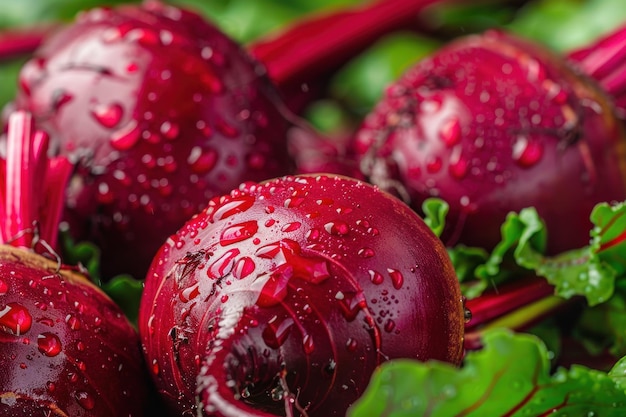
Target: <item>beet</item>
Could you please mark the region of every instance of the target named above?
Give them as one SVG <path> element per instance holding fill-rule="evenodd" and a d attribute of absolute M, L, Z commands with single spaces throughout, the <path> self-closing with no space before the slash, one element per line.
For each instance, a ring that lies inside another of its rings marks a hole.
<path fill-rule="evenodd" d="M 500 240 L 500 226 L 508 212 L 534 206 L 545 221 L 549 231 L 547 252 L 554 253 L 588 244 L 589 216 L 595 204 L 603 201 L 624 200 L 626 196 L 623 158 L 625 149 L 624 129 L 616 115 L 611 101 L 595 82 L 574 69 L 561 57 L 541 46 L 499 31 L 491 31 L 456 40 L 413 67 L 386 91 L 386 95 L 366 119 L 354 138 L 352 149 L 366 178 L 382 188 L 400 195 L 418 211 L 425 198 L 435 196 L 444 199 L 450 206 L 447 228 L 441 238 L 449 245 L 460 243 L 491 248 Z"/>
<path fill-rule="evenodd" d="M 436 359 L 457 364 L 462 360 L 464 312 L 458 281 L 444 246 L 415 212 L 396 198 L 368 184 L 347 177 L 324 175 L 282 177 L 261 183 L 245 183 L 227 195 L 213 198 L 205 209 L 187 223 L 161 247 L 149 270 L 140 309 L 139 328 L 148 367 L 174 415 L 195 415 L 198 397 L 205 416 L 343 416 L 348 406 L 362 394 L 374 369 L 382 362 L 394 358 Z"/>
<path fill-rule="evenodd" d="M 16 417 L 45 416 L 106 417 L 115 416 L 142 416 L 147 394 L 147 378 L 137 333 L 116 304 L 79 268 L 63 264 L 53 248 L 56 236 L 64 189 L 71 167 L 65 159 L 46 160 L 47 136 L 41 132 L 33 134 L 30 115 L 18 113 L 10 117 L 7 161 L 2 160 L 2 182 L 0 258 L 0 392 L 0 415 Z"/>
<path fill-rule="evenodd" d="M 261 65 L 249 57 L 245 50 L 195 13 L 156 2 L 146 2 L 141 5 L 129 5 L 111 9 L 95 9 L 82 13 L 76 21 L 46 40 L 21 70 L 20 87 L 14 106 L 32 112 L 39 127 L 50 133 L 52 153 L 66 156 L 78 165 L 67 199 L 67 219 L 75 231 L 86 230 L 78 237 L 91 239 L 101 248 L 104 277 L 127 271 L 141 279 L 159 246 L 213 196 L 222 194 L 246 180 L 258 181 L 291 172 L 291 163 L 287 153 L 286 132 L 290 125 L 281 112 L 281 104 Z"/>

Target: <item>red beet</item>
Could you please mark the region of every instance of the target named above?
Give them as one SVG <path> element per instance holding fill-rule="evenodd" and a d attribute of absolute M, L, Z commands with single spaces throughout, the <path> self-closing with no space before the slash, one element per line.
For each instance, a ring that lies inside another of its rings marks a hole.
<path fill-rule="evenodd" d="M 7 160 L 2 163 L 2 179 L 0 267 L 0 401 L 0 415 L 16 417 L 47 416 L 105 417 L 116 416 L 142 416 L 145 403 L 147 381 L 138 335 L 116 304 L 97 287 L 77 268 L 62 264 L 53 251 L 65 182 L 69 175 L 71 166 L 64 159 L 46 160 L 47 137 L 40 133 L 30 135 L 31 119 L 26 114 L 15 114 L 10 119 Z M 33 235 L 33 220 L 38 220 L 40 234 Z"/>
<path fill-rule="evenodd" d="M 456 40 L 410 70 L 388 89 L 384 98 L 365 120 L 353 143 L 353 149 L 366 178 L 384 189 L 396 192 L 418 209 L 425 198 L 435 196 L 446 200 L 450 206 L 449 225 L 442 238 L 449 244 L 462 243 L 491 248 L 500 240 L 499 228 L 508 212 L 534 206 L 549 226 L 548 251 L 556 252 L 584 245 L 589 241 L 589 213 L 597 202 L 626 199 L 626 190 L 623 157 L 626 145 L 623 127 L 616 116 L 610 99 L 593 81 L 580 74 L 555 53 L 497 30 Z"/>
<path fill-rule="evenodd" d="M 162 246 L 151 266 L 141 304 L 139 326 L 147 362 L 157 386 L 175 415 L 196 415 L 196 393 L 206 416 L 343 416 L 349 405 L 363 392 L 375 367 L 385 360 L 404 357 L 460 362 L 463 342 L 464 310 L 456 277 L 444 247 L 417 214 L 399 200 L 366 183 L 342 176 L 314 175 L 283 177 L 261 183 L 246 183 L 229 194 L 215 198 Z"/>
<path fill-rule="evenodd" d="M 32 111 L 38 125 L 50 133 L 53 152 L 70 157 L 79 166 L 68 195 L 68 218 L 73 224 L 87 223 L 87 236 L 102 248 L 104 276 L 127 271 L 142 279 L 157 248 L 213 196 L 222 194 L 246 180 L 258 181 L 290 172 L 291 164 L 287 154 L 286 134 L 289 124 L 280 111 L 281 106 L 262 66 L 248 56 L 246 51 L 196 14 L 157 2 L 146 2 L 142 5 L 123 6 L 116 9 L 95 9 L 84 13 L 72 24 L 47 40 L 23 69 L 20 76 L 20 90 L 15 101 L 16 108 Z"/>

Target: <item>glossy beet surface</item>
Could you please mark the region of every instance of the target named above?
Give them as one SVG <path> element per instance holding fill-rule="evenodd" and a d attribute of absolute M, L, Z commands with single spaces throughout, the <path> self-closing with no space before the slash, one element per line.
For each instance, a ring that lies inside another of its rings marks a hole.
<path fill-rule="evenodd" d="M 94 417 L 129 416 L 142 416 L 146 391 L 145 374 L 137 335 L 119 308 L 85 277 L 39 255 L 3 244 L 0 249 L 0 366 L 0 415 L 15 417 L 50 416 Z"/>
<path fill-rule="evenodd" d="M 24 67 L 20 76 L 20 90 L 14 106 L 32 112 L 39 127 L 50 133 L 52 150 L 79 163 L 68 197 L 68 218 L 76 231 L 87 230 L 84 236 L 96 241 L 102 250 L 104 276 L 127 271 L 142 279 L 157 248 L 213 196 L 222 194 L 246 180 L 257 181 L 291 172 L 284 135 L 289 124 L 282 115 L 273 89 L 264 75 L 264 69 L 247 55 L 246 51 L 196 14 L 157 2 L 147 2 L 140 6 L 130 5 L 112 9 L 96 9 L 80 14 L 76 21 L 47 40 Z"/>
<path fill-rule="evenodd" d="M 363 392 L 375 367 L 387 359 L 403 357 L 460 362 L 462 353 L 464 313 L 459 287 L 445 248 L 416 213 L 400 201 L 370 185 L 345 177 L 321 175 L 285 177 L 258 184 L 247 182 L 229 194 L 212 199 L 205 210 L 191 220 L 161 248 L 150 269 L 140 310 L 140 331 L 148 365 L 158 386 L 176 416 L 195 407 L 196 386 L 207 415 L 267 416 L 280 415 L 337 416 L 343 416 L 348 406 Z"/>
<path fill-rule="evenodd" d="M 548 246 L 550 253 L 585 245 L 589 242 L 589 213 L 597 202 L 625 199 L 624 168 L 624 133 L 606 97 L 591 80 L 575 73 L 554 53 L 501 32 L 491 32 L 458 39 L 415 66 L 387 90 L 384 98 L 366 119 L 353 144 L 362 172 L 374 183 L 407 199 L 415 209 L 419 209 L 423 200 L 431 196 L 441 197 L 450 204 L 450 216 L 442 239 L 449 244 L 461 243 L 491 247 L 499 240 L 499 228 L 508 212 L 534 205 L 549 227 Z"/>

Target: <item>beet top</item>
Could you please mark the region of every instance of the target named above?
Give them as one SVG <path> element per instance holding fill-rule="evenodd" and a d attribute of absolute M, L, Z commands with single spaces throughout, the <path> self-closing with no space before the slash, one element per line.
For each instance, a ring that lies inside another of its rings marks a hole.
<path fill-rule="evenodd" d="M 129 5 L 111 9 L 99 8 L 84 12 L 74 22 L 46 40 L 22 69 L 15 107 L 32 112 L 39 127 L 49 132 L 53 153 L 67 156 L 79 165 L 67 198 L 68 220 L 87 229 L 86 237 L 95 241 L 102 249 L 102 264 L 104 276 L 127 271 L 142 279 L 157 248 L 213 196 L 222 194 L 246 180 L 258 181 L 291 172 L 286 143 L 287 122 L 281 113 L 281 106 L 262 66 L 248 56 L 246 51 L 197 14 L 157 2 L 146 2 L 141 5 Z"/>
<path fill-rule="evenodd" d="M 140 310 L 139 327 L 147 361 L 159 389 L 176 415 L 198 407 L 193 397 L 197 394 L 206 415 L 286 415 L 331 416 L 343 416 L 348 406 L 363 392 L 375 367 L 391 358 L 437 359 L 459 364 L 462 355 L 464 311 L 458 283 L 445 248 L 417 214 L 399 200 L 366 183 L 340 176 L 314 175 L 285 177 L 261 183 L 245 183 L 229 194 L 212 199 L 205 210 L 193 218 L 161 247 L 150 269 Z"/>
<path fill-rule="evenodd" d="M 552 253 L 586 245 L 589 240 L 589 214 L 597 202 L 626 199 L 625 171 L 623 157 L 626 147 L 623 127 L 606 95 L 593 81 L 573 70 L 563 58 L 544 48 L 498 31 L 458 39 L 416 65 L 388 89 L 384 98 L 365 120 L 353 143 L 353 149 L 367 178 L 384 189 L 396 192 L 418 209 L 426 197 L 436 196 L 446 200 L 450 207 L 449 225 L 442 238 L 448 244 L 462 243 L 492 248 L 500 238 L 500 227 L 507 213 L 534 206 L 550 230 L 547 249 Z"/>

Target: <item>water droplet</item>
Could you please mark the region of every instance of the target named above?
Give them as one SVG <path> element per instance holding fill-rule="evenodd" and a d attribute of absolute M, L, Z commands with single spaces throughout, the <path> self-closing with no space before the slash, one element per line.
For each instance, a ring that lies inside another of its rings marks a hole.
<path fill-rule="evenodd" d="M 37 340 L 38 350 L 43 354 L 49 357 L 53 357 L 59 354 L 62 350 L 62 346 L 61 341 L 58 336 L 52 333 L 48 332 L 43 333 L 38 335 Z"/>
<path fill-rule="evenodd" d="M 404 282 L 404 278 L 401 272 L 395 269 L 386 269 L 389 274 L 391 278 L 393 287 L 396 289 L 400 289 L 402 286 Z"/>
<path fill-rule="evenodd" d="M 172 139 L 176 138 L 179 134 L 179 127 L 177 124 L 167 121 L 166 121 L 161 124 L 160 129 L 161 134 L 168 139 Z"/>
<path fill-rule="evenodd" d="M 311 242 L 318 242 L 320 238 L 320 231 L 314 227 L 307 232 L 305 236 L 308 241 Z"/>
<path fill-rule="evenodd" d="M 115 149 L 121 151 L 127 150 L 133 147 L 138 141 L 140 137 L 140 131 L 139 126 L 136 120 L 131 120 L 123 127 L 118 130 L 112 134 L 110 138 L 111 146 Z"/>
<path fill-rule="evenodd" d="M 65 320 L 66 322 L 72 330 L 78 330 L 81 328 L 81 324 L 80 320 L 76 317 L 70 314 L 71 315 L 67 315 Z"/>
<path fill-rule="evenodd" d="M 46 390 L 47 388 L 48 392 L 53 393 L 56 389 L 56 385 L 55 383 L 51 381 L 47 381 L 46 386 Z"/>
<path fill-rule="evenodd" d="M 66 91 L 62 89 L 55 89 L 52 94 L 51 102 L 52 104 L 52 108 L 57 111 L 64 105 L 70 102 L 74 97 Z"/>
<path fill-rule="evenodd" d="M 343 298 L 338 300 L 343 314 L 347 321 L 351 321 L 355 319 L 359 312 L 367 307 L 367 303 L 364 296 L 362 292 L 356 293 L 343 293 Z"/>
<path fill-rule="evenodd" d="M 313 352 L 315 348 L 312 336 L 308 334 L 306 334 L 303 339 L 303 346 L 305 354 L 309 355 Z"/>
<path fill-rule="evenodd" d="M 426 168 L 428 173 L 433 174 L 438 172 L 441 170 L 443 163 L 441 158 L 436 156 L 431 156 L 433 157 L 429 157 L 426 163 Z"/>
<path fill-rule="evenodd" d="M 32 323 L 32 317 L 26 307 L 25 307 L 20 304 L 12 302 L 7 304 L 0 312 L 0 330 L 6 333 L 17 336 L 23 335 L 30 330 Z"/>
<path fill-rule="evenodd" d="M 94 409 L 96 402 L 94 397 L 90 394 L 84 391 L 79 391 L 75 392 L 74 397 L 78 403 L 81 407 L 87 410 L 91 410 Z"/>
<path fill-rule="evenodd" d="M 230 226 L 223 230 L 220 237 L 220 245 L 225 246 L 240 242 L 244 240 L 248 239 L 256 234 L 258 230 L 258 225 L 256 220 L 249 221 Z"/>
<path fill-rule="evenodd" d="M 157 360 L 153 358 L 152 363 L 151 370 L 154 375 L 158 375 L 160 371 L 160 368 Z"/>
<path fill-rule="evenodd" d="M 371 282 L 377 285 L 379 285 L 383 283 L 384 279 L 383 275 L 378 272 L 373 270 L 369 270 L 368 273 L 370 277 Z"/>
<path fill-rule="evenodd" d="M 301 222 L 291 222 L 286 224 L 281 228 L 282 233 L 283 232 L 290 232 L 295 231 L 299 229 L 301 225 Z"/>
<path fill-rule="evenodd" d="M 198 146 L 194 146 L 189 154 L 187 158 L 187 162 L 191 168 L 191 170 L 197 174 L 202 174 L 210 171 L 214 168 L 218 158 L 218 153 L 213 149 L 203 150 Z"/>
<path fill-rule="evenodd" d="M 183 302 L 187 302 L 197 297 L 200 293 L 199 285 L 197 284 L 196 284 L 186 288 L 179 293 L 179 299 Z"/>
<path fill-rule="evenodd" d="M 337 236 L 344 236 L 348 234 L 350 229 L 347 223 L 340 221 L 335 221 L 324 224 L 324 228 L 329 234 Z"/>
<path fill-rule="evenodd" d="M 214 217 L 221 220 L 241 212 L 244 212 L 249 209 L 253 205 L 255 200 L 253 196 L 246 195 L 241 196 L 229 199 L 223 203 L 218 207 L 214 213 Z"/>
<path fill-rule="evenodd" d="M 236 256 L 240 254 L 240 250 L 238 248 L 234 248 L 227 251 L 221 256 L 211 264 L 207 270 L 207 274 L 209 278 L 215 279 L 220 278 L 224 276 L 232 270 Z"/>
<path fill-rule="evenodd" d="M 458 118 L 452 117 L 442 124 L 439 132 L 439 136 L 442 141 L 447 145 L 445 146 L 451 147 L 459 143 L 461 139 L 461 127 Z"/>
<path fill-rule="evenodd" d="M 460 180 L 464 178 L 468 172 L 469 166 L 469 161 L 460 155 L 460 152 L 454 152 L 450 162 L 448 169 L 449 173 L 455 178 Z"/>
<path fill-rule="evenodd" d="M 249 257 L 241 257 L 235 264 L 232 271 L 233 276 L 238 279 L 242 279 L 250 275 L 254 271 L 256 266 L 253 260 Z"/>
<path fill-rule="evenodd" d="M 530 140 L 525 136 L 519 136 L 513 146 L 513 154 L 512 156 L 516 163 L 521 166 L 526 168 L 535 165 L 543 157 L 543 146 L 537 141 Z"/>
<path fill-rule="evenodd" d="M 286 340 L 294 323 L 293 319 L 289 318 L 283 319 L 279 319 L 276 315 L 270 319 L 270 320 L 262 333 L 262 337 L 267 346 L 274 349 L 280 348 Z"/>
<path fill-rule="evenodd" d="M 346 340 L 346 347 L 348 351 L 353 352 L 357 349 L 358 345 L 358 343 L 355 339 L 351 338 L 348 338 L 347 342 Z"/>
<path fill-rule="evenodd" d="M 7 283 L 5 281 L 1 280 L 0 281 L 0 295 L 5 295 L 8 291 L 9 287 Z"/>
<path fill-rule="evenodd" d="M 390 319 L 388 319 L 385 324 L 384 326 L 384 330 L 387 332 L 392 332 L 394 329 L 396 325 L 394 321 Z"/>
<path fill-rule="evenodd" d="M 365 258 L 370 258 L 374 256 L 375 254 L 374 250 L 368 247 L 364 247 L 364 248 L 359 249 L 358 254 L 360 257 Z"/>
<path fill-rule="evenodd" d="M 285 200 L 284 205 L 284 207 L 289 208 L 296 208 L 300 206 L 305 200 L 305 198 L 301 197 L 292 197 L 294 198 L 289 198 Z"/>
<path fill-rule="evenodd" d="M 122 118 L 124 111 L 122 105 L 119 103 L 112 103 L 106 105 L 100 104 L 95 106 L 91 109 L 90 113 L 98 123 L 107 128 L 112 128 L 118 125 Z"/>
<path fill-rule="evenodd" d="M 229 297 L 230 296 L 226 295 L 227 294 L 221 296 L 220 300 L 222 303 L 226 303 L 228 301 Z"/>

